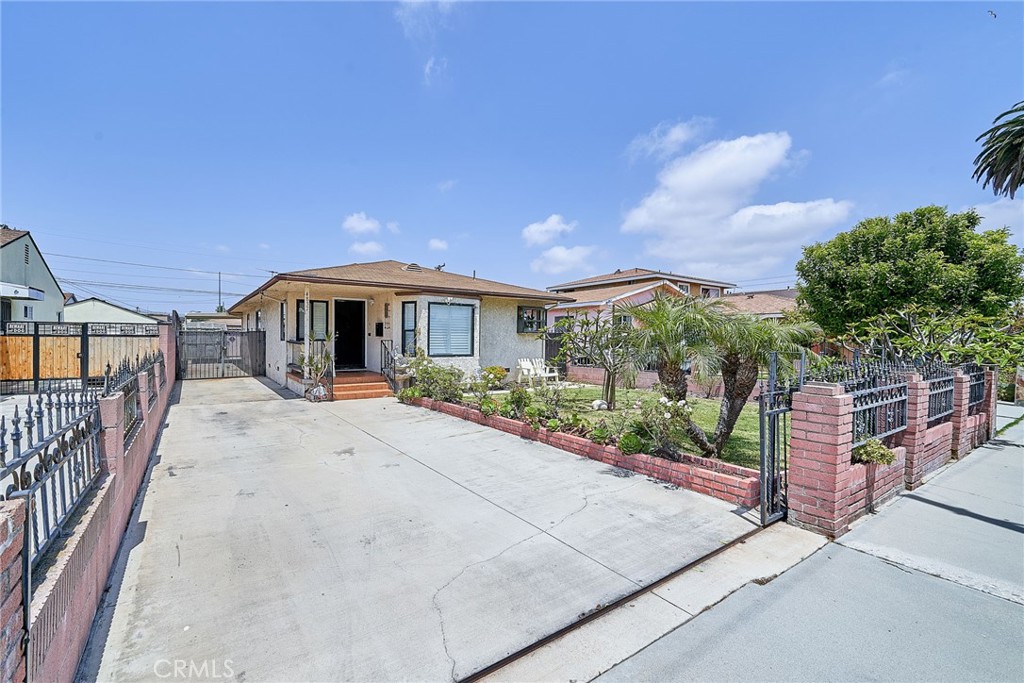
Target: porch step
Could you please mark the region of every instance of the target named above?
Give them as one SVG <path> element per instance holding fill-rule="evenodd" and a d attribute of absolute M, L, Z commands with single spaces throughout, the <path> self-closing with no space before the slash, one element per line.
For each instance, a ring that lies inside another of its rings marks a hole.
<path fill-rule="evenodd" d="M 390 397 L 394 395 L 385 382 L 383 388 L 360 388 L 354 389 L 352 385 L 336 385 L 334 389 L 334 400 L 364 399 Z"/>

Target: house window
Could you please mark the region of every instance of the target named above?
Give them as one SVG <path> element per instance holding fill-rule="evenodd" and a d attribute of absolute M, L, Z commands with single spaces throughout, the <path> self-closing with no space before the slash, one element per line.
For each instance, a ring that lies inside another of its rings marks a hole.
<path fill-rule="evenodd" d="M 296 305 L 296 332 L 295 339 L 298 341 L 305 341 L 305 336 L 306 325 L 305 322 L 305 300 L 297 300 Z"/>
<path fill-rule="evenodd" d="M 259 331 L 263 329 L 262 320 L 262 310 L 255 310 L 255 330 Z"/>
<path fill-rule="evenodd" d="M 621 325 L 632 326 L 633 320 L 631 315 L 620 314 L 616 314 L 613 318 L 613 325 Z"/>
<path fill-rule="evenodd" d="M 547 311 L 542 307 L 535 307 L 519 306 L 517 310 L 517 333 L 531 333 L 540 332 L 546 324 L 546 315 Z"/>
<path fill-rule="evenodd" d="M 475 306 L 471 304 L 457 304 L 429 303 L 428 308 L 428 356 L 474 356 L 474 320 Z"/>
<path fill-rule="evenodd" d="M 709 287 L 701 287 L 701 298 L 719 298 L 721 291 L 719 288 Z"/>
<path fill-rule="evenodd" d="M 280 340 L 283 341 L 286 339 L 287 325 L 286 316 L 287 318 L 287 303 L 282 301 L 280 304 Z"/>
<path fill-rule="evenodd" d="M 0 301 L 0 322 L 6 322 L 12 319 L 12 302 L 8 300 Z"/>
<path fill-rule="evenodd" d="M 328 301 L 311 301 L 311 329 L 312 339 L 316 341 L 326 341 L 328 318 Z"/>
<path fill-rule="evenodd" d="M 691 286 L 687 283 L 680 283 L 676 282 L 678 283 L 674 283 L 679 289 L 682 293 L 686 295 L 690 295 L 691 291 Z"/>
<path fill-rule="evenodd" d="M 33 306 L 25 305 L 23 308 L 23 314 L 24 312 L 23 318 L 26 320 L 32 320 L 34 311 Z"/>
<path fill-rule="evenodd" d="M 402 311 L 401 328 L 402 332 L 401 341 L 401 351 L 403 355 L 408 356 L 416 355 L 416 311 L 417 307 L 416 302 L 402 302 Z"/>

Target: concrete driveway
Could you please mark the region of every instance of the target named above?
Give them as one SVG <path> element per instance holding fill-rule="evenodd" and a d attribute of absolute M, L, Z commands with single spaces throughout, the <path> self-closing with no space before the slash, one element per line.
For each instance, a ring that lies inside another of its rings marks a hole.
<path fill-rule="evenodd" d="M 179 661 L 236 680 L 448 680 L 462 678 L 734 539 L 753 528 L 731 505 L 452 417 L 382 399 L 314 405 L 301 400 L 288 400 L 253 378 L 181 383 L 179 403 L 172 405 L 142 505 L 131 524 L 105 604 L 79 673 L 80 679 L 139 680 L 160 677 Z"/>

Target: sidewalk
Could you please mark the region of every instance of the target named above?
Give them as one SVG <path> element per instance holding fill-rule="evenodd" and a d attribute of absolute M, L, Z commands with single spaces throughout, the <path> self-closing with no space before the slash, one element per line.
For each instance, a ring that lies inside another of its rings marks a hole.
<path fill-rule="evenodd" d="M 840 539 L 766 585 L 749 584 L 718 605 L 671 632 L 600 677 L 601 681 L 762 680 L 839 680 L 1024 681 L 1024 451 L 1023 422 L 934 477 L 920 489 L 904 495 Z"/>

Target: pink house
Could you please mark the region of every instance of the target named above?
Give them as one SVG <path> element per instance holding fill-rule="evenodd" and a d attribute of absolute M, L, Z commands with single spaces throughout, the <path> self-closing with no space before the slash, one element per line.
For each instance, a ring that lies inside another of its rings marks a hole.
<path fill-rule="evenodd" d="M 594 315 L 609 313 L 617 316 L 616 309 L 649 302 L 659 293 L 676 296 L 689 296 L 707 298 L 722 298 L 726 289 L 735 288 L 735 284 L 727 282 L 642 268 L 632 268 L 547 287 L 550 292 L 569 297 L 573 297 L 574 301 L 560 303 L 547 308 L 548 324 L 553 327 L 560 318 L 569 316 Z M 580 363 L 568 363 L 566 370 L 569 380 L 600 384 L 603 378 L 603 371 Z M 641 371 L 637 378 L 637 387 L 648 388 L 658 381 L 654 372 Z M 622 317 L 628 320 L 629 316 L 623 313 Z"/>

